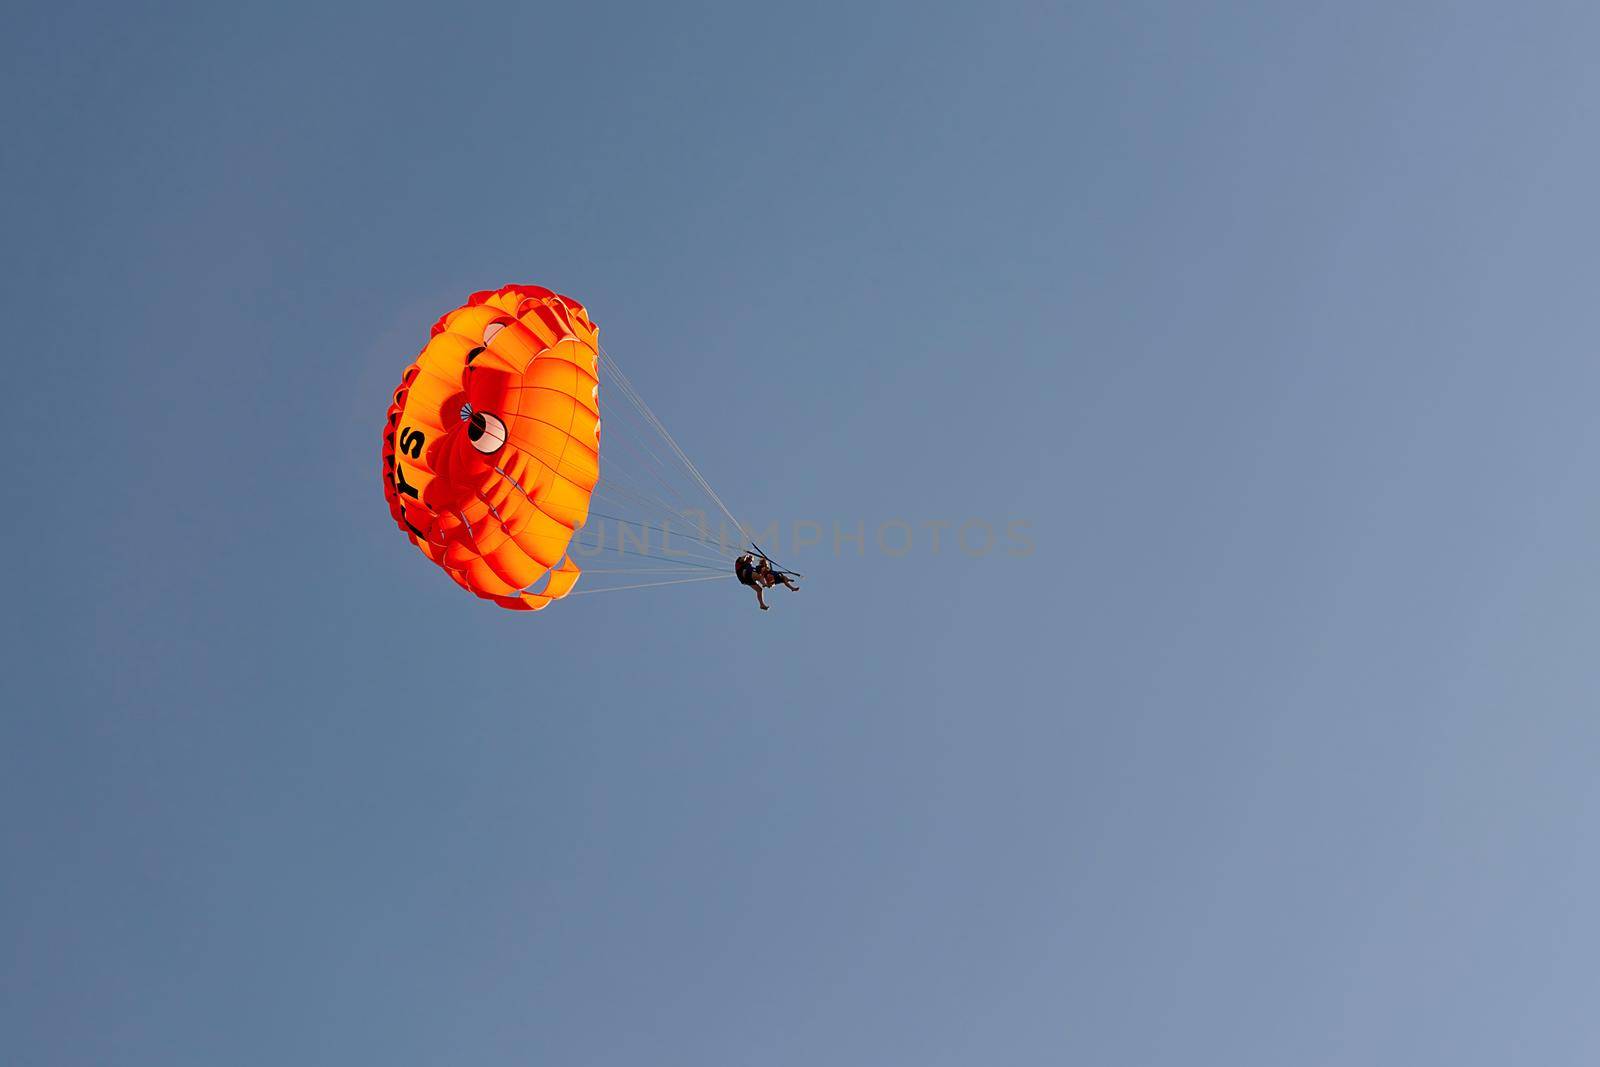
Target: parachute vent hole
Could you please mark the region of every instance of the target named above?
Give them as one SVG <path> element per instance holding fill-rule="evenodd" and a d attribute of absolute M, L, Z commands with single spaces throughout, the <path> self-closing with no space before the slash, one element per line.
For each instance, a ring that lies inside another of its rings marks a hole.
<path fill-rule="evenodd" d="M 506 442 L 507 432 L 504 424 L 498 417 L 481 412 L 473 412 L 468 421 L 467 437 L 477 451 L 487 454 L 492 454 L 499 450 Z"/>

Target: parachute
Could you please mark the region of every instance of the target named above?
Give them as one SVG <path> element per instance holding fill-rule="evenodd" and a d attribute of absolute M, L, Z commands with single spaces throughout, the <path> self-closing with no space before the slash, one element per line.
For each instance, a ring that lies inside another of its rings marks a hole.
<path fill-rule="evenodd" d="M 599 344 L 597 328 L 581 303 L 539 286 L 512 285 L 477 293 L 438 320 L 418 358 L 406 369 L 388 410 L 382 442 L 383 485 L 391 516 L 414 545 L 463 589 L 507 609 L 537 611 L 572 593 L 582 573 L 627 576 L 594 592 L 732 579 L 731 560 L 740 553 L 721 517 L 744 529 Z M 615 444 L 602 445 L 602 375 L 626 401 L 637 428 L 604 413 L 624 431 L 634 469 L 618 463 Z M 701 501 L 721 511 L 714 541 Z M 603 524 L 593 520 L 615 521 L 614 538 Z"/>

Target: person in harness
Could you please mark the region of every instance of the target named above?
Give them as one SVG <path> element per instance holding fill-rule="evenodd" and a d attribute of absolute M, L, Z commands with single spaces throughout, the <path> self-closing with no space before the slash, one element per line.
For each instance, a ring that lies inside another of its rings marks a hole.
<path fill-rule="evenodd" d="M 775 569 L 765 556 L 746 553 L 735 560 L 734 573 L 739 581 L 755 590 L 760 610 L 769 610 L 764 598 L 764 591 L 780 583 L 790 590 L 795 591 L 799 588 L 785 572 Z"/>

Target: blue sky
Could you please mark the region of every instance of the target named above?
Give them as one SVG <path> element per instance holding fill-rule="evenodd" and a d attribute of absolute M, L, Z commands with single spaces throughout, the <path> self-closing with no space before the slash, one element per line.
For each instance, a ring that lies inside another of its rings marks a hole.
<path fill-rule="evenodd" d="M 20 1065 L 483 1064 L 1587 1064 L 1596 1061 L 1597 840 L 1596 491 L 1597 14 L 1586 5 L 1372 4 L 441 7 L 366 5 L 132 9 L 89 2 L 15 13 L 4 46 L 6 286 L 13 399 L 5 710 L 0 722 L 0 1060 Z M 380 493 L 377 439 L 388 397 L 436 317 L 475 288 L 540 282 L 583 299 L 636 385 L 732 506 L 758 522 L 817 521 L 830 542 L 790 560 L 809 580 L 759 615 L 743 589 L 701 586 L 574 599 L 531 618 L 477 604 L 433 571 L 392 527 Z M 930 522 L 1027 523 L 1033 555 L 932 550 Z M 913 552 L 886 556 L 870 535 L 893 520 L 916 527 Z M 868 530 L 867 551 L 831 551 L 833 523 Z"/>

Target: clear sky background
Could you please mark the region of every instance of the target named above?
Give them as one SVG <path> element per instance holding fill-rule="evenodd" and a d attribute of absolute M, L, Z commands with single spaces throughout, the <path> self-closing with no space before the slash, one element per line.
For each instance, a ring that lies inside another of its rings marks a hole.
<path fill-rule="evenodd" d="M 0 776 L 0 1060 L 9 1065 L 1104 1065 L 1594 1064 L 1600 1057 L 1600 692 L 1597 540 L 1600 15 L 1590 3 L 964 5 L 32 5 L 7 18 L 3 82 L 9 505 Z M 389 395 L 436 317 L 475 288 L 541 282 L 583 299 L 639 388 L 735 509 L 754 519 L 866 525 L 868 552 L 826 544 L 791 559 L 811 580 L 760 615 L 744 589 L 702 586 L 575 599 L 531 617 L 465 597 L 396 533 L 380 495 L 379 432 Z M 933 551 L 928 521 L 1030 522 L 1033 556 Z M 871 531 L 895 518 L 917 526 L 914 552 L 887 558 Z"/>

